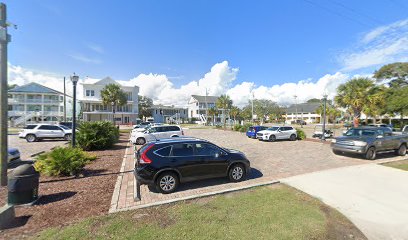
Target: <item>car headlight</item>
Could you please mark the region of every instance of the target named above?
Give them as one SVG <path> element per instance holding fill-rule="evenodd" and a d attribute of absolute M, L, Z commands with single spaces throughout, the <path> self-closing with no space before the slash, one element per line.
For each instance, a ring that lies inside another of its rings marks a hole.
<path fill-rule="evenodd" d="M 362 141 L 354 141 L 354 145 L 357 146 L 361 146 L 362 147 L 367 145 L 367 143 Z"/>
<path fill-rule="evenodd" d="M 336 143 L 336 139 L 332 139 L 331 141 L 332 143 Z"/>

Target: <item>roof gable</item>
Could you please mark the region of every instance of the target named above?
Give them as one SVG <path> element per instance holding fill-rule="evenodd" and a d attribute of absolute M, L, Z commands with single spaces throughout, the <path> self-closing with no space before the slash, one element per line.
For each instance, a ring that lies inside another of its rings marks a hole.
<path fill-rule="evenodd" d="M 204 102 L 215 103 L 219 97 L 217 96 L 204 96 L 196 95 L 192 95 L 192 98 L 196 99 L 199 102 Z"/>
<path fill-rule="evenodd" d="M 18 86 L 14 88 L 9 90 L 8 92 L 13 92 L 30 93 L 41 93 L 60 94 L 64 94 L 60 92 L 50 88 L 44 86 L 34 82 L 32 82 L 21 86 Z"/>
<path fill-rule="evenodd" d="M 315 113 L 317 109 L 321 106 L 321 103 L 302 103 L 295 105 L 297 104 L 292 105 L 286 109 L 286 113 L 300 113 L 304 112 Z"/>
<path fill-rule="evenodd" d="M 106 77 L 94 83 L 96 85 L 102 85 L 115 84 L 120 85 L 120 84 L 111 78 L 110 77 Z"/>

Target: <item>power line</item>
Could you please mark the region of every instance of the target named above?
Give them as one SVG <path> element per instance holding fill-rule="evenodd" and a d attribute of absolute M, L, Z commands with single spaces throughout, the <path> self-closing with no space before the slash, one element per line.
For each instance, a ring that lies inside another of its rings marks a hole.
<path fill-rule="evenodd" d="M 362 13 L 361 13 L 354 9 L 350 7 L 345 5 L 342 3 L 333 0 L 329 0 L 333 3 L 345 9 L 358 15 L 366 18 L 369 19 L 374 22 L 378 24 L 383 24 L 385 23 L 369 15 Z"/>
<path fill-rule="evenodd" d="M 354 22 L 367 27 L 373 27 L 369 25 L 356 19 L 350 17 L 346 15 L 342 14 L 327 7 L 322 5 L 316 4 L 318 3 L 313 2 L 310 0 L 302 0 L 304 1 L 319 8 L 326 10 L 326 11 L 339 16 L 348 19 L 350 21 Z"/>

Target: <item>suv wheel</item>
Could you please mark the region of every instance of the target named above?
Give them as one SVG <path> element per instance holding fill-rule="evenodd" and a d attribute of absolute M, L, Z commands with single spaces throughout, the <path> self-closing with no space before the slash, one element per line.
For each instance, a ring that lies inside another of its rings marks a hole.
<path fill-rule="evenodd" d="M 376 157 L 376 149 L 374 147 L 370 147 L 367 151 L 365 155 L 365 158 L 369 160 L 374 160 Z"/>
<path fill-rule="evenodd" d="M 242 164 L 234 164 L 229 170 L 228 177 L 229 175 L 229 180 L 233 182 L 238 182 L 244 180 L 246 177 L 246 173 L 244 168 Z"/>
<path fill-rule="evenodd" d="M 136 144 L 141 145 L 145 144 L 146 142 L 146 140 L 144 138 L 141 137 L 137 138 L 136 143 Z"/>
<path fill-rule="evenodd" d="M 269 140 L 269 141 L 273 142 L 276 141 L 276 136 L 274 135 L 270 135 Z"/>
<path fill-rule="evenodd" d="M 72 135 L 71 134 L 67 134 L 64 136 L 64 140 L 69 141 L 72 139 Z"/>
<path fill-rule="evenodd" d="M 407 152 L 407 146 L 404 144 L 402 144 L 396 152 L 397 155 L 400 156 L 405 156 Z"/>
<path fill-rule="evenodd" d="M 165 172 L 158 177 L 156 181 L 156 189 L 160 192 L 164 194 L 168 194 L 174 192 L 177 188 L 179 184 L 179 180 L 177 175 L 175 173 L 171 172 Z"/>
<path fill-rule="evenodd" d="M 296 139 L 296 135 L 294 134 L 293 133 L 290 137 L 291 142 L 292 141 L 295 141 Z"/>
<path fill-rule="evenodd" d="M 30 134 L 26 135 L 26 141 L 29 142 L 35 142 L 37 139 L 35 135 L 33 134 Z"/>

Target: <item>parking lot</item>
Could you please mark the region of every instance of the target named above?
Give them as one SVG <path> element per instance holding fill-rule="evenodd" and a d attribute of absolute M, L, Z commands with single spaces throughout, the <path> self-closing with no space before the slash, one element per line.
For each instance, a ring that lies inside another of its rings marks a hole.
<path fill-rule="evenodd" d="M 170 202 L 176 199 L 186 199 L 192 196 L 222 191 L 234 188 L 239 188 L 256 184 L 269 182 L 287 177 L 318 171 L 329 169 L 361 164 L 378 163 L 389 161 L 405 159 L 407 157 L 397 157 L 392 153 L 378 155 L 378 160 L 370 161 L 361 158 L 350 156 L 341 156 L 333 154 L 329 144 L 319 142 L 303 141 L 290 141 L 262 142 L 255 139 L 249 139 L 242 133 L 237 132 L 212 129 L 186 129 L 185 135 L 199 138 L 206 139 L 222 147 L 235 149 L 244 152 L 251 162 L 252 172 L 247 181 L 236 183 L 230 183 L 225 179 L 215 179 L 184 184 L 180 186 L 179 190 L 174 193 L 165 195 L 158 193 L 152 192 L 145 186 L 141 186 L 141 201 L 134 201 L 135 187 L 133 173 L 134 164 L 133 151 L 131 146 L 127 152 L 121 171 L 125 172 L 119 177 L 112 201 L 111 212 L 123 210 L 160 203 Z"/>
<path fill-rule="evenodd" d="M 41 152 L 48 151 L 55 147 L 60 146 L 67 144 L 67 141 L 62 140 L 58 139 L 48 139 L 36 142 L 30 143 L 29 143 L 24 139 L 20 139 L 17 135 L 13 134 L 13 135 L 9 134 L 8 137 L 8 145 L 9 147 L 18 148 L 21 154 L 21 159 L 24 160 L 30 160 L 34 157 L 31 156 Z"/>

